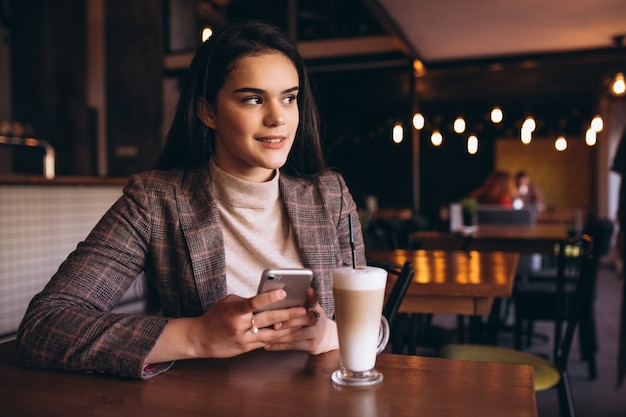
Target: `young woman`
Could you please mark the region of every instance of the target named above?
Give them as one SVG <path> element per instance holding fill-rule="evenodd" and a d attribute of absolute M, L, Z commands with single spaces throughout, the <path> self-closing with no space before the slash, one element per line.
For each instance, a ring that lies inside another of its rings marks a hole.
<path fill-rule="evenodd" d="M 512 207 L 513 200 L 517 193 L 514 180 L 510 173 L 505 171 L 496 171 L 491 174 L 479 188 L 469 193 L 468 197 L 476 199 L 479 204 L 492 205 L 497 205 L 505 207 Z"/>
<path fill-rule="evenodd" d="M 17 340 L 19 362 L 27 366 L 103 372 L 145 379 L 167 370 L 177 358 L 230 357 L 258 348 L 273 350 L 303 350 L 315 355 L 338 347 L 332 296 L 331 270 L 336 267 L 353 263 L 348 215 L 353 217 L 357 264 L 365 265 L 364 247 L 355 204 L 341 176 L 325 168 L 320 142 L 316 109 L 303 62 L 295 46 L 282 31 L 260 23 L 244 23 L 225 26 L 199 48 L 189 70 L 177 110 L 156 170 L 132 176 L 122 196 L 61 266 L 44 290 L 34 297 L 20 327 Z M 272 267 L 308 267 L 316 274 L 304 307 L 252 313 L 285 297 L 283 289 L 257 295 L 256 291 L 262 270 Z M 150 299 L 158 301 L 159 315 L 114 314 L 110 312 L 139 273 L 146 273 Z"/>

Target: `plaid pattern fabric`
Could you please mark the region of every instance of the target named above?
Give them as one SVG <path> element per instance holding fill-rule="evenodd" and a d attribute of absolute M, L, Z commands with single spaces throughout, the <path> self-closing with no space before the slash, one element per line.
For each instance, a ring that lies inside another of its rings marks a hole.
<path fill-rule="evenodd" d="M 86 239 L 69 256 L 42 292 L 33 299 L 19 329 L 17 356 L 19 362 L 27 366 L 110 373 L 139 378 L 147 378 L 168 368 L 172 364 L 164 364 L 156 369 L 144 370 L 144 360 L 154 345 L 170 317 L 190 317 L 200 315 L 226 295 L 225 256 L 219 212 L 211 193 L 211 182 L 206 170 L 148 171 L 130 178 L 122 196 L 101 219 Z M 353 213 L 355 242 L 358 265 L 365 265 L 364 247 L 355 204 L 342 177 L 330 171 L 321 175 L 315 183 L 280 174 L 280 187 L 301 253 L 304 264 L 315 272 L 314 287 L 318 292 L 320 303 L 329 317 L 333 315 L 331 270 L 340 265 L 351 265 L 348 214 Z M 149 291 L 159 300 L 162 316 L 120 315 L 109 313 L 141 271 L 147 274 Z"/>

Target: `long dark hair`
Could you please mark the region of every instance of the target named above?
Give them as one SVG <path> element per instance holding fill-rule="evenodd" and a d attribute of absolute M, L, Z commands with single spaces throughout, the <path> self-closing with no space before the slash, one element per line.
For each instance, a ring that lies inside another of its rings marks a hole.
<path fill-rule="evenodd" d="M 166 142 L 156 165 L 156 169 L 168 169 L 176 167 L 206 166 L 214 153 L 214 131 L 202 123 L 197 114 L 198 99 L 203 98 L 211 105 L 215 105 L 217 95 L 239 59 L 246 56 L 276 51 L 282 53 L 292 61 L 299 75 L 299 92 L 298 97 L 299 125 L 291 151 L 281 171 L 287 174 L 302 177 L 314 177 L 326 168 L 320 140 L 318 114 L 304 62 L 295 45 L 281 29 L 257 22 L 240 22 L 227 25 L 217 30 L 211 38 L 199 47 L 188 71 L 186 80 L 183 85 L 175 116 L 166 138 Z"/>

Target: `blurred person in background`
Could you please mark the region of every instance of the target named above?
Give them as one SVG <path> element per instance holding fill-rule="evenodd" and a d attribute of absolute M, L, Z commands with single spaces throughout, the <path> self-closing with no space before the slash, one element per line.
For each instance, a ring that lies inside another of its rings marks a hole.
<path fill-rule="evenodd" d="M 479 204 L 488 205 L 497 205 L 505 207 L 512 207 L 514 199 L 517 193 L 514 180 L 511 174 L 505 171 L 496 171 L 491 174 L 479 188 L 469 193 L 468 197 L 476 200 Z"/>
<path fill-rule="evenodd" d="M 516 175 L 516 186 L 517 190 L 515 199 L 520 201 L 523 207 L 527 207 L 529 206 L 533 207 L 538 211 L 543 211 L 545 208 L 545 201 L 542 193 L 539 187 L 530 177 L 525 171 L 519 171 Z"/>

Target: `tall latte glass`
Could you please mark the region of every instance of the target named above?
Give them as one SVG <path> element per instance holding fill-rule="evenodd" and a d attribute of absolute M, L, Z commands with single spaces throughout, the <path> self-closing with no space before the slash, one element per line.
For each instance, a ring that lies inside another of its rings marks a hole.
<path fill-rule="evenodd" d="M 336 320 L 338 332 L 341 365 L 339 370 L 332 373 L 332 380 L 337 384 L 347 386 L 364 386 L 377 384 L 383 380 L 383 374 L 375 370 L 376 357 L 385 347 L 389 339 L 389 326 L 386 320 L 382 315 L 382 311 L 387 277 L 387 272 L 383 269 L 369 266 L 362 268 L 341 267 L 333 271 L 333 290 Z"/>

